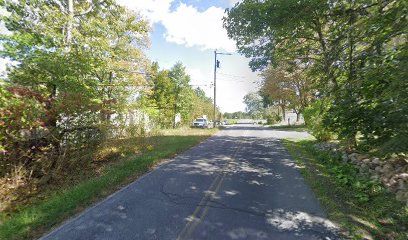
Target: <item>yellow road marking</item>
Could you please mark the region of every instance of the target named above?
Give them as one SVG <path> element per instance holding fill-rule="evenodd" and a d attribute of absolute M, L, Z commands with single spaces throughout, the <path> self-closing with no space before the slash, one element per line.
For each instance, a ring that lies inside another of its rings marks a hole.
<path fill-rule="evenodd" d="M 217 194 L 217 193 L 223 182 L 226 175 L 226 171 L 222 171 L 222 173 L 218 175 L 217 176 L 212 183 L 208 190 L 206 191 L 204 196 L 191 216 L 191 221 L 188 222 L 180 233 L 177 238 L 177 240 L 187 239 L 191 234 L 197 226 L 207 214 L 209 209 L 209 206 L 205 204 L 213 195 Z M 240 147 L 243 143 L 244 142 L 240 142 L 232 156 L 230 162 L 232 162 L 240 149 Z M 215 186 L 215 190 L 212 190 L 214 187 Z M 246 132 L 245 130 L 244 135 L 244 137 Z M 201 214 L 198 213 L 201 211 Z M 229 164 L 227 164 L 228 168 Z"/>

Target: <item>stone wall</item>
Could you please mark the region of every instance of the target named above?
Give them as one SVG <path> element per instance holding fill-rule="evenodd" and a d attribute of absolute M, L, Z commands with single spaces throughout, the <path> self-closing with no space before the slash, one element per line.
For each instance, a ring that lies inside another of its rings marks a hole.
<path fill-rule="evenodd" d="M 347 162 L 355 165 L 359 169 L 360 173 L 369 175 L 371 179 L 379 181 L 392 192 L 396 194 L 396 200 L 405 202 L 408 206 L 408 156 L 404 154 L 395 154 L 387 158 L 378 158 L 355 152 L 349 153 L 341 149 L 338 144 L 332 143 L 319 143 L 314 146 L 320 150 L 331 151 L 341 155 L 343 162 Z"/>

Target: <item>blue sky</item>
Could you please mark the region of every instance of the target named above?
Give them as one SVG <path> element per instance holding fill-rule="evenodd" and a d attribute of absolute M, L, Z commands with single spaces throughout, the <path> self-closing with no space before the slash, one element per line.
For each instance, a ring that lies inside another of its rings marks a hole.
<path fill-rule="evenodd" d="M 248 66 L 248 60 L 236 53 L 235 43 L 227 37 L 226 31 L 222 27 L 222 17 L 226 8 L 233 6 L 237 0 L 120 0 L 116 1 L 138 12 L 150 22 L 152 30 L 151 35 L 151 47 L 145 51 L 147 55 L 152 61 L 157 61 L 162 68 L 169 68 L 178 61 L 183 62 L 192 78 L 191 84 L 203 89 L 209 97 L 213 97 L 213 76 L 214 50 L 234 53 L 230 56 L 218 56 L 222 66 L 218 70 L 217 81 L 217 105 L 225 112 L 242 111 L 246 108 L 242 101 L 245 94 L 257 89 L 259 78 L 257 73 L 253 73 Z"/>
<path fill-rule="evenodd" d="M 256 91 L 260 79 L 257 73 L 253 73 L 248 66 L 248 60 L 236 52 L 235 43 L 227 37 L 226 31 L 222 26 L 222 18 L 225 14 L 225 9 L 234 5 L 238 0 L 117 0 L 117 2 L 137 12 L 149 21 L 151 27 L 150 40 L 150 48 L 146 50 L 146 54 L 150 60 L 157 61 L 162 68 L 169 68 L 179 61 L 183 63 L 191 77 L 191 85 L 202 88 L 208 96 L 213 98 L 213 82 L 214 50 L 233 53 L 231 56 L 218 56 L 222 66 L 217 71 L 217 105 L 224 112 L 244 111 L 243 96 L 249 92 Z M 4 59 L 0 59 L 0 72 L 4 72 L 6 63 Z"/>

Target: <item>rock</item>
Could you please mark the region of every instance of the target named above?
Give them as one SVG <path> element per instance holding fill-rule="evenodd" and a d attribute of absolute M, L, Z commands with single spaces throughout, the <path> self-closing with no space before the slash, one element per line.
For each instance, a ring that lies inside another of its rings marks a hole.
<path fill-rule="evenodd" d="M 403 179 L 399 179 L 398 182 L 398 184 L 397 189 L 400 190 L 407 190 L 407 186 L 404 180 Z"/>
<path fill-rule="evenodd" d="M 367 156 L 362 154 L 356 154 L 356 159 L 360 161 L 362 161 L 362 160 L 367 158 Z"/>
<path fill-rule="evenodd" d="M 373 158 L 372 161 L 373 164 L 379 165 L 381 161 L 380 160 L 379 158 Z"/>
<path fill-rule="evenodd" d="M 394 174 L 393 172 L 389 172 L 387 173 L 383 173 L 383 174 L 385 177 L 390 179 L 391 178 L 395 175 Z"/>
<path fill-rule="evenodd" d="M 361 169 L 364 170 L 368 170 L 368 165 L 364 163 L 363 162 L 360 166 Z"/>
<path fill-rule="evenodd" d="M 356 153 L 352 153 L 348 155 L 348 157 L 352 162 L 356 162 L 357 158 L 356 157 Z"/>
<path fill-rule="evenodd" d="M 390 171 L 393 171 L 393 168 L 391 164 L 386 164 L 385 166 L 384 164 L 383 171 L 385 174 L 392 172 Z"/>
<path fill-rule="evenodd" d="M 389 179 L 384 176 L 383 176 L 379 179 L 381 179 L 381 182 L 385 184 L 388 183 Z"/>
<path fill-rule="evenodd" d="M 367 155 L 354 152 L 350 153 L 339 148 L 337 144 L 320 144 L 318 147 L 330 150 L 333 152 L 337 151 L 337 154 L 341 154 L 342 162 L 346 163 L 349 162 L 355 165 L 358 169 L 360 174 L 368 177 L 374 181 L 381 181 L 384 186 L 388 188 L 390 192 L 396 193 L 397 200 L 407 202 L 408 207 L 408 157 L 404 154 L 394 154 L 387 159 L 380 160 L 382 159 L 375 157 L 369 158 Z"/>
<path fill-rule="evenodd" d="M 391 187 L 397 184 L 397 181 L 393 178 L 391 178 L 388 182 L 388 183 Z"/>
<path fill-rule="evenodd" d="M 403 180 L 408 181 L 408 173 L 401 173 L 397 175 L 398 178 Z"/>
<path fill-rule="evenodd" d="M 402 167 L 406 167 L 404 166 L 408 165 L 408 160 L 406 159 L 398 158 L 393 161 L 394 166 Z"/>
<path fill-rule="evenodd" d="M 342 156 L 342 160 L 344 163 L 348 162 L 349 159 L 347 154 L 345 153 L 343 153 Z"/>
<path fill-rule="evenodd" d="M 406 192 L 402 191 L 398 191 L 397 193 L 396 191 L 396 199 L 399 201 L 404 201 L 408 200 L 406 198 Z"/>

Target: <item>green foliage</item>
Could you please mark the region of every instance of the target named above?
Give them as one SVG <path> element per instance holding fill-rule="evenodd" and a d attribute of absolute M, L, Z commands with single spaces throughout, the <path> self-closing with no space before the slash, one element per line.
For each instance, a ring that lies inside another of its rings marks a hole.
<path fill-rule="evenodd" d="M 258 119 L 262 118 L 264 114 L 264 110 L 262 98 L 257 92 L 251 92 L 244 96 L 244 102 L 246 105 L 246 112 L 254 119 Z"/>
<path fill-rule="evenodd" d="M 303 141 L 299 142 L 283 141 L 291 154 L 296 160 L 299 165 L 303 175 L 314 191 L 328 214 L 329 218 L 339 224 L 347 234 L 346 238 L 361 239 L 361 231 L 371 235 L 373 239 L 405 239 L 408 235 L 406 227 L 408 220 L 408 209 L 405 204 L 396 200 L 394 195 L 389 192 L 378 181 L 369 179 L 367 176 L 360 174 L 358 169 L 353 165 L 342 161 L 341 157 L 328 151 L 322 151 L 318 150 L 314 147 L 315 141 Z"/>
<path fill-rule="evenodd" d="M 147 23 L 136 14 L 110 0 L 91 4 L 87 1 L 68 1 L 63 4 L 59 1 L 7 1 L 0 1 L 0 6 L 7 11 L 1 18 L 9 32 L 3 31 L 0 37 L 1 50 L 0 55 L 15 62 L 7 71 L 7 77 L 0 82 L 0 148 L 2 152 L 0 156 L 0 179 L 7 179 L 14 169 L 21 166 L 29 173 L 30 183 L 25 182 L 13 187 L 16 192 L 22 186 L 40 181 L 47 182 L 72 163 L 72 155 L 90 148 L 109 138 L 118 137 L 121 133 L 117 125 L 126 126 L 125 116 L 129 115 L 132 105 L 131 97 L 135 88 L 146 81 L 142 76 L 134 73 L 143 70 L 146 63 L 142 50 L 145 46 L 149 29 Z M 73 13 L 67 6 L 72 3 Z M 21 199 L 27 197 L 22 194 Z M 2 202 L 2 206 L 8 205 Z"/>
<path fill-rule="evenodd" d="M 189 85 L 190 79 L 184 66 L 179 62 L 169 70 L 159 70 L 157 64 L 151 65 L 142 52 L 148 44 L 149 24 L 137 13 L 131 11 L 111 0 L 101 1 L 68 1 L 50 0 L 18 1 L 6 0 L 0 2 L 2 24 L 8 29 L 0 34 L 0 57 L 13 61 L 13 65 L 9 67 L 5 78 L 0 81 L 0 211 L 11 213 L 16 210 L 13 206 L 18 206 L 33 198 L 47 187 L 67 182 L 78 171 L 78 167 L 94 167 L 91 156 L 95 150 L 112 140 L 133 138 L 145 139 L 155 120 L 164 128 L 172 126 L 175 114 L 180 113 L 183 124 L 187 124 L 197 115 L 208 115 L 212 109 L 211 100 L 199 89 L 195 90 Z M 128 176 L 151 166 L 152 161 L 174 152 L 179 148 L 195 142 L 196 138 L 183 141 L 176 139 L 146 159 L 131 163 L 126 169 L 122 166 L 105 176 L 80 185 L 68 193 L 63 193 L 40 206 L 25 210 L 12 221 L 0 226 L 0 236 L 23 235 L 30 229 L 51 224 L 80 205 L 88 202 L 113 183 L 118 184 Z"/>
<path fill-rule="evenodd" d="M 193 109 L 193 96 L 195 93 L 190 86 L 190 76 L 186 73 L 186 69 L 181 62 L 178 62 L 170 69 L 169 74 L 169 78 L 173 81 L 174 87 L 174 114 L 178 113 L 181 115 L 181 119 L 186 122 L 184 124 L 191 122 L 191 118 L 190 114 Z"/>
<path fill-rule="evenodd" d="M 212 99 L 207 97 L 201 88 L 194 89 L 189 85 L 190 81 L 190 77 L 186 72 L 186 70 L 182 63 L 178 62 L 169 70 L 160 70 L 157 63 L 152 64 L 150 72 L 152 82 L 152 86 L 151 90 L 144 93 L 141 98 L 141 106 L 152 106 L 146 108 L 151 109 L 157 108 L 157 112 L 150 111 L 155 114 L 149 116 L 154 118 L 158 125 L 163 128 L 174 127 L 174 121 L 176 114 L 180 114 L 181 118 L 179 125 L 188 125 L 196 118 L 205 115 L 209 117 L 213 115 L 213 104 Z"/>
<path fill-rule="evenodd" d="M 323 119 L 326 114 L 327 116 L 327 109 L 329 105 L 329 104 L 322 99 L 321 99 L 314 102 L 304 110 L 304 119 L 307 126 L 310 131 L 311 134 L 317 139 L 321 141 L 327 141 L 333 139 L 334 135 L 328 128 L 324 123 Z"/>
<path fill-rule="evenodd" d="M 2 101 L 0 101 L 0 152 L 2 153 L 0 157 L 0 176 L 3 176 L 8 173 L 17 165 L 22 161 L 33 158 L 37 158 L 39 154 L 38 149 L 34 149 L 39 146 L 30 144 L 30 139 L 38 135 L 42 135 L 41 132 L 44 131 L 44 125 L 46 118 L 46 111 L 43 104 L 44 104 L 40 96 L 25 88 L 6 88 L 4 85 L 0 84 L 0 97 Z"/>
<path fill-rule="evenodd" d="M 287 63 L 289 62 L 276 66 L 270 66 L 262 72 L 263 83 L 259 92 L 263 99 L 264 106 L 275 107 L 281 108 L 283 119 L 285 116 L 284 112 L 285 112 L 287 108 L 292 109 L 297 115 L 297 122 L 299 119 L 299 114 L 303 113 L 304 110 L 311 100 L 310 87 L 309 80 L 300 66 L 293 63 Z"/>
<path fill-rule="evenodd" d="M 192 111 L 190 115 L 190 122 L 199 117 L 206 116 L 210 118 L 211 120 L 213 117 L 213 109 L 214 111 L 213 99 L 210 98 L 206 96 L 204 91 L 200 88 L 196 88 L 192 97 L 193 106 Z M 216 110 L 216 115 L 219 116 L 220 114 L 218 107 Z"/>
<path fill-rule="evenodd" d="M 239 111 L 237 112 L 230 113 L 226 112 L 223 115 L 223 117 L 226 119 L 250 119 L 251 117 L 251 115 L 245 112 Z"/>
<path fill-rule="evenodd" d="M 278 123 L 282 121 L 282 117 L 280 115 L 276 114 L 270 114 L 266 116 L 267 122 L 268 125 L 272 125 Z"/>
<path fill-rule="evenodd" d="M 184 131 L 184 136 L 159 136 L 152 140 L 154 143 L 154 151 L 146 151 L 141 156 L 133 157 L 110 166 L 104 170 L 101 176 L 91 178 L 72 186 L 54 193 L 47 198 L 38 201 L 24 208 L 19 211 L 1 219 L 2 223 L 0 226 L 0 239 L 30 239 L 38 237 L 32 234 L 40 234 L 48 228 L 60 222 L 74 213 L 79 209 L 87 206 L 94 201 L 103 197 L 116 190 L 120 186 L 132 179 L 149 170 L 156 163 L 161 159 L 169 157 L 190 147 L 198 143 L 208 136 L 208 131 L 205 135 L 189 134 Z"/>
<path fill-rule="evenodd" d="M 408 87 L 406 67 L 407 63 L 408 45 L 406 34 L 408 22 L 407 15 L 407 5 L 405 1 L 371 1 L 361 0 L 355 1 L 275 0 L 262 1 L 252 0 L 244 0 L 227 11 L 227 15 L 224 19 L 224 24 L 230 37 L 235 40 L 239 51 L 252 59 L 250 65 L 253 70 L 262 70 L 268 67 L 274 69 L 288 62 L 296 63 L 305 73 L 317 95 L 327 105 L 321 120 L 315 119 L 324 131 L 329 130 L 333 132 L 350 147 L 354 147 L 358 144 L 365 144 L 373 149 L 379 148 L 386 152 L 404 152 L 408 150 L 406 138 L 408 126 L 407 91 Z M 325 138 L 324 134 L 316 133 Z"/>

